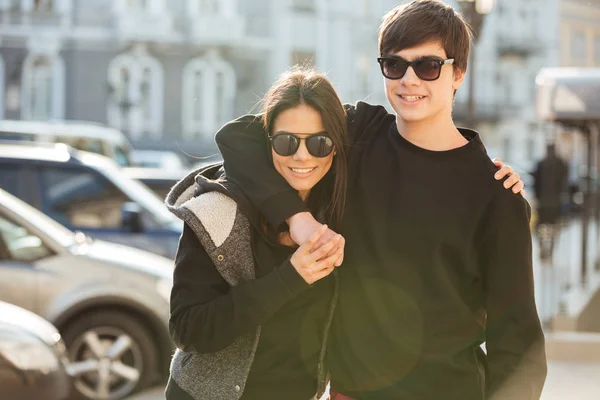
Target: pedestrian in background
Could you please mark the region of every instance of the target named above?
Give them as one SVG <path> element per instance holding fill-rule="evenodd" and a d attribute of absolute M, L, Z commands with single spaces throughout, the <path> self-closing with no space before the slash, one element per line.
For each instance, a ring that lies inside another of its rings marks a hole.
<path fill-rule="evenodd" d="M 559 222 L 564 213 L 568 197 L 568 182 L 569 170 L 566 162 L 557 155 L 555 145 L 551 143 L 546 146 L 546 154 L 543 159 L 538 162 L 533 173 L 534 183 L 534 191 L 537 203 L 537 217 L 536 230 L 538 238 L 540 242 L 540 255 L 543 261 L 547 261 L 551 258 L 557 236 L 559 232 Z"/>

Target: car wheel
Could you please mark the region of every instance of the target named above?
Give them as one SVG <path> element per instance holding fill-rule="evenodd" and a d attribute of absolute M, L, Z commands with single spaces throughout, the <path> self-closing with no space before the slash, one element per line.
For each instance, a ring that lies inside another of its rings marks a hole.
<path fill-rule="evenodd" d="M 134 317 L 126 313 L 118 311 L 96 311 L 81 316 L 67 326 L 63 333 L 71 363 L 69 371 L 73 377 L 73 398 L 78 399 L 111 400 L 121 399 L 149 385 L 152 381 L 158 368 L 158 351 L 150 333 L 147 328 Z"/>

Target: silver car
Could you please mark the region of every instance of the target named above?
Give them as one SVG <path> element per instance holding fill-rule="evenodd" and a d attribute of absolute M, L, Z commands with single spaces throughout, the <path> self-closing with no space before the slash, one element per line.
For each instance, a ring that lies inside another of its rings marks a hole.
<path fill-rule="evenodd" d="M 70 372 L 74 377 L 73 393 L 80 399 L 120 399 L 163 378 L 167 371 L 172 349 L 168 331 L 169 300 L 172 283 L 173 262 L 166 258 L 141 250 L 88 238 L 81 233 L 72 232 L 27 204 L 0 189 L 0 299 L 34 312 L 54 324 L 63 336 L 71 363 Z"/>
<path fill-rule="evenodd" d="M 42 399 L 47 400 L 67 400 L 71 386 L 67 371 L 68 365 L 64 344 L 56 328 L 39 316 L 19 307 L 0 301 L 0 387 L 3 399 L 20 400 Z"/>

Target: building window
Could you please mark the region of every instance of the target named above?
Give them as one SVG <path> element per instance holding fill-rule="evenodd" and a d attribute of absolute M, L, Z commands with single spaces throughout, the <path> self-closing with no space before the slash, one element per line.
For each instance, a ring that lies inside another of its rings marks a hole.
<path fill-rule="evenodd" d="M 571 59 L 575 62 L 585 62 L 587 58 L 587 43 L 586 32 L 579 30 L 571 30 L 571 44 L 570 42 L 571 49 Z"/>
<path fill-rule="evenodd" d="M 108 72 L 109 98 L 107 109 L 108 124 L 117 129 L 127 132 L 134 141 L 147 134 L 158 140 L 162 137 L 163 119 L 164 71 L 159 61 L 142 50 L 117 56 L 110 64 Z"/>
<path fill-rule="evenodd" d="M 220 126 L 232 118 L 236 88 L 236 77 L 233 68 L 215 52 L 211 52 L 206 57 L 193 59 L 185 67 L 183 73 L 183 100 L 182 118 L 184 138 L 193 139 L 206 135 L 213 135 Z"/>
<path fill-rule="evenodd" d="M 25 61 L 23 66 L 21 106 L 22 114 L 22 119 L 37 120 L 60 119 L 64 118 L 64 65 L 62 59 L 57 56 L 30 54 Z"/>

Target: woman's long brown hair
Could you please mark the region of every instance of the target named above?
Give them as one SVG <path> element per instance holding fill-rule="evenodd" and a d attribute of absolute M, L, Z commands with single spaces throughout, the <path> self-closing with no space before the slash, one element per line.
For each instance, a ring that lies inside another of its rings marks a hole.
<path fill-rule="evenodd" d="M 262 100 L 263 112 L 263 122 L 268 134 L 272 134 L 273 125 L 277 117 L 281 112 L 303 104 L 311 107 L 320 114 L 326 131 L 334 143 L 335 151 L 332 166 L 326 175 L 311 190 L 306 204 L 314 217 L 334 229 L 338 229 L 344 212 L 347 182 L 347 159 L 348 139 L 346 117 L 346 113 L 337 93 L 325 75 L 310 68 L 302 67 L 295 67 L 280 76 L 267 92 Z"/>

